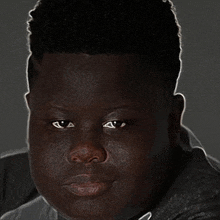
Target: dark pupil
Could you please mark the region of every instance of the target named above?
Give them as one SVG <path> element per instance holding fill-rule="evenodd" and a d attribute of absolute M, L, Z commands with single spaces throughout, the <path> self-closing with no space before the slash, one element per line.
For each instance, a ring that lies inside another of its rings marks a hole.
<path fill-rule="evenodd" d="M 68 126 L 69 122 L 67 121 L 61 120 L 63 121 L 58 122 L 60 123 L 60 126 L 64 127 Z"/>
<path fill-rule="evenodd" d="M 113 121 L 113 125 L 116 127 L 120 127 L 122 124 L 122 122 L 120 121 Z"/>

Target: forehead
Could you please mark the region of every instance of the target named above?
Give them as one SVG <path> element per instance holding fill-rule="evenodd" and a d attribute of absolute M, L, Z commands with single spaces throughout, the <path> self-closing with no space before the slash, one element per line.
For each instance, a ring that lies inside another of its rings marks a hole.
<path fill-rule="evenodd" d="M 49 77 L 48 71 L 50 72 L 50 76 L 57 74 L 68 75 L 71 70 L 75 77 L 79 77 L 82 78 L 83 76 L 93 74 L 97 76 L 101 76 L 105 79 L 106 77 L 116 75 L 129 77 L 136 78 L 139 76 L 145 77 L 149 80 L 157 82 L 160 77 L 161 73 L 160 73 L 147 63 L 148 59 L 147 56 L 142 55 L 128 54 L 119 55 L 107 54 L 103 54 L 91 55 L 82 53 L 80 54 L 65 53 L 51 54 L 45 53 L 42 60 L 39 64 L 36 60 L 33 65 L 38 69 L 42 76 Z M 76 74 L 80 72 L 80 75 Z"/>
<path fill-rule="evenodd" d="M 63 101 L 67 97 L 71 96 L 73 100 L 83 100 L 87 99 L 92 101 L 96 100 L 100 103 L 100 99 L 113 102 L 112 97 L 118 100 L 129 99 L 142 99 L 144 94 L 148 98 L 155 96 L 159 97 L 163 95 L 164 91 L 162 87 L 162 80 L 159 73 L 143 61 L 148 58 L 142 56 L 130 54 L 120 55 L 114 55 L 100 54 L 96 55 L 80 54 L 70 54 L 64 53 L 62 54 L 45 54 L 41 62 L 34 61 L 34 67 L 39 72 L 39 76 L 36 82 L 32 93 L 36 94 L 41 101 L 45 99 L 45 94 L 52 99 L 57 98 L 62 96 Z"/>

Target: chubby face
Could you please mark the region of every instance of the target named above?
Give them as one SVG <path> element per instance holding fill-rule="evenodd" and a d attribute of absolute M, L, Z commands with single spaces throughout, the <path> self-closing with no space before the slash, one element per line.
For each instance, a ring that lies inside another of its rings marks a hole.
<path fill-rule="evenodd" d="M 105 55 L 69 54 L 45 54 L 41 62 L 34 61 L 35 68 L 39 74 L 31 91 L 27 96 L 28 105 L 30 109 L 29 128 L 29 156 L 32 176 L 38 190 L 50 204 L 68 219 L 127 219 L 139 214 L 140 212 L 149 210 L 161 196 L 172 169 L 174 142 L 174 137 L 178 130 L 180 115 L 176 117 L 169 117 L 173 110 L 173 100 L 168 98 L 161 86 L 161 80 L 154 74 L 153 69 L 140 68 L 138 56 L 132 55 Z M 172 142 L 169 134 L 173 134 Z M 140 75 L 144 75 L 143 79 Z"/>

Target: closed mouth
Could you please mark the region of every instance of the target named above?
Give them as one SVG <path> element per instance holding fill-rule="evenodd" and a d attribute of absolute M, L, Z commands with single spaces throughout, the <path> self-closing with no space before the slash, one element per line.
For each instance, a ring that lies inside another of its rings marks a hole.
<path fill-rule="evenodd" d="M 108 181 L 104 180 L 95 175 L 87 174 L 81 174 L 73 177 L 62 186 L 70 192 L 78 196 L 96 196 L 100 195 L 104 192 L 111 188 L 113 181 Z"/>
<path fill-rule="evenodd" d="M 100 195 L 105 191 L 110 188 L 110 184 L 109 184 L 102 182 L 86 182 L 88 183 L 74 184 L 74 183 L 69 185 L 65 185 L 64 188 L 65 188 L 72 193 L 78 196 L 96 196 Z"/>

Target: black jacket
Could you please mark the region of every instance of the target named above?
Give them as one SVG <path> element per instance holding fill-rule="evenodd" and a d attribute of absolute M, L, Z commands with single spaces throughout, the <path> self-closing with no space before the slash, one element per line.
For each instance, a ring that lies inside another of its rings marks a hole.
<path fill-rule="evenodd" d="M 29 201 L 35 198 L 39 195 L 34 183 L 31 177 L 30 173 L 28 157 L 27 153 L 20 154 L 13 155 L 0 159 L 0 216 L 1 216 L 8 211 L 12 210 Z"/>

